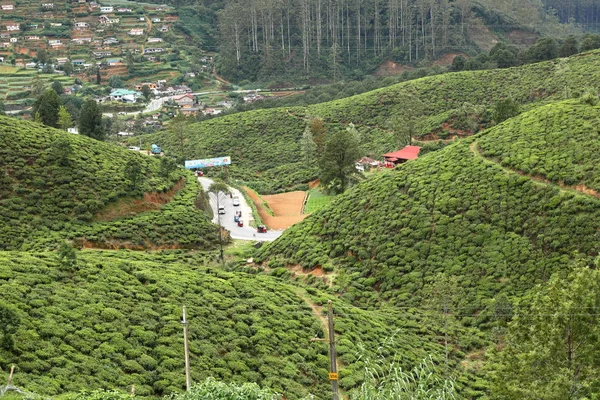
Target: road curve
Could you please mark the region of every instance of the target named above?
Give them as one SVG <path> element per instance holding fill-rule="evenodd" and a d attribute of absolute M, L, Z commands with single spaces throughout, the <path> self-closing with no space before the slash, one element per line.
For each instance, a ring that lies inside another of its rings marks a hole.
<path fill-rule="evenodd" d="M 213 223 L 221 225 L 230 232 L 230 236 L 234 239 L 256 241 L 273 241 L 283 234 L 283 230 L 270 230 L 265 233 L 257 233 L 256 229 L 249 225 L 250 221 L 253 219 L 252 214 L 252 209 L 247 203 L 244 196 L 236 189 L 230 187 L 233 196 L 238 196 L 240 200 L 240 206 L 233 206 L 231 197 L 222 194 L 219 199 L 219 204 L 225 206 L 225 214 L 218 215 L 217 204 L 217 198 L 215 194 L 209 193 L 210 202 L 213 213 Z M 201 184 L 206 192 L 213 182 L 211 178 L 201 177 L 197 179 Z M 233 219 L 236 211 L 242 211 L 242 219 L 244 223 L 244 227 L 239 227 Z"/>

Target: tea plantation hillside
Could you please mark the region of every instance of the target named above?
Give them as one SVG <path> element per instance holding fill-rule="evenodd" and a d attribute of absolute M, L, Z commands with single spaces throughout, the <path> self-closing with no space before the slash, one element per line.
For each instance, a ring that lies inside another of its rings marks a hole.
<path fill-rule="evenodd" d="M 487 308 L 499 293 L 511 298 L 520 297 L 534 284 L 547 280 L 553 272 L 569 269 L 574 260 L 591 262 L 600 250 L 600 199 L 593 195 L 556 185 L 527 175 L 524 171 L 541 174 L 556 182 L 568 182 L 575 187 L 579 184 L 597 187 L 597 155 L 590 156 L 598 147 L 599 108 L 572 100 L 535 109 L 485 132 L 408 163 L 360 184 L 336 199 L 329 206 L 288 230 L 280 239 L 261 249 L 258 260 L 271 263 L 301 265 L 309 270 L 317 266 L 337 272 L 335 283 L 346 300 L 362 305 L 388 302 L 397 306 L 422 305 L 428 289 L 443 274 L 456 277 L 460 293 L 460 307 L 468 310 L 462 321 L 467 325 L 485 323 L 486 317 L 478 312 Z M 523 170 L 515 172 L 498 164 L 491 156 Z"/>
<path fill-rule="evenodd" d="M 19 323 L 0 328 L 0 375 L 12 364 L 17 366 L 14 384 L 39 395 L 54 395 L 103 388 L 128 392 L 134 383 L 137 396 L 159 396 L 183 390 L 185 385 L 181 315 L 181 305 L 188 305 L 192 380 L 198 383 L 210 376 L 229 382 L 253 382 L 276 390 L 290 399 L 297 399 L 311 393 L 322 399 L 329 393 L 327 343 L 310 341 L 311 337 L 324 337 L 323 324 L 308 304 L 324 305 L 330 297 L 308 287 L 310 294 L 286 281 L 272 276 L 227 272 L 219 268 L 205 267 L 208 255 L 177 252 L 148 254 L 121 250 L 116 252 L 98 251 L 78 251 L 75 267 L 66 269 L 55 253 L 0 252 L 0 308 L 4 322 L 9 312 L 17 316 Z M 364 356 L 373 356 L 378 342 L 402 328 L 396 335 L 398 353 L 402 354 L 401 365 L 408 366 L 416 365 L 430 354 L 439 362 L 441 347 L 431 339 L 430 329 L 413 316 L 407 316 L 401 325 L 393 321 L 395 317 L 384 312 L 372 314 L 335 300 L 338 343 L 342 369 L 342 387 L 353 388 L 363 379 Z M 359 347 L 362 342 L 369 351 L 361 352 Z"/>
<path fill-rule="evenodd" d="M 158 142 L 169 151 L 193 158 L 231 155 L 236 166 L 231 170 L 235 176 L 262 192 L 276 192 L 291 188 L 300 183 L 304 183 L 315 176 L 315 169 L 302 165 L 303 155 L 299 144 L 303 133 L 311 118 L 322 117 L 329 133 L 345 127 L 349 123 L 354 123 L 361 134 L 364 154 L 377 157 L 398 147 L 398 140 L 393 130 L 415 120 L 415 138 L 445 138 L 468 135 L 482 127 L 491 126 L 491 110 L 498 101 L 509 97 L 525 105 L 524 109 L 530 109 L 538 103 L 576 97 L 589 87 L 598 87 L 600 83 L 600 52 L 596 51 L 562 59 L 514 68 L 451 73 L 413 80 L 351 97 L 306 107 L 286 108 L 250 111 L 193 124 L 186 133 L 163 133 L 149 136 L 148 140 Z M 183 151 L 183 141 L 188 144 Z"/>
<path fill-rule="evenodd" d="M 205 214 L 193 206 L 200 189 L 192 176 L 177 168 L 161 169 L 161 161 L 115 145 L 45 127 L 37 124 L 0 116 L 0 249 L 13 249 L 46 246 L 54 248 L 59 239 L 88 236 L 87 241 L 102 247 L 119 246 L 118 242 L 138 247 L 167 245 L 184 247 L 193 245 L 212 246 L 216 240 L 216 231 Z M 173 200 L 161 209 L 143 214 L 127 215 L 115 221 L 94 223 L 96 214 L 119 201 L 133 202 L 145 193 L 163 199 L 163 203 L 173 196 Z"/>

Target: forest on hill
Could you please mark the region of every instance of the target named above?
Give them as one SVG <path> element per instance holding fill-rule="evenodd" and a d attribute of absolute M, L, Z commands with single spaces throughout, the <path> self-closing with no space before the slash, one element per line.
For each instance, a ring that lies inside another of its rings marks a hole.
<path fill-rule="evenodd" d="M 116 247 L 144 248 L 165 246 L 210 248 L 216 244 L 217 230 L 211 223 L 207 213 L 195 206 L 200 191 L 199 184 L 167 157 L 160 160 L 115 145 L 33 123 L 0 116 L 0 249 L 53 249 L 64 239 L 77 239 L 80 245 L 111 248 Z"/>
<path fill-rule="evenodd" d="M 382 62 L 388 60 L 407 65 L 428 65 L 447 53 L 465 53 L 476 56 L 479 51 L 487 50 L 503 37 L 510 42 L 512 35 L 538 36 L 550 32 L 555 36 L 560 33 L 567 34 L 571 28 L 560 24 L 538 1 L 483 1 L 461 0 L 453 1 L 397 0 L 325 1 L 321 0 L 283 1 L 268 0 L 259 2 L 249 1 L 228 2 L 220 14 L 220 73 L 232 80 L 264 80 L 269 77 L 291 75 L 290 70 L 300 76 L 338 80 L 348 76 L 356 79 L 375 70 Z"/>
<path fill-rule="evenodd" d="M 321 120 L 326 135 L 346 128 L 352 122 L 360 135 L 362 153 L 377 158 L 406 144 L 406 126 L 411 126 L 414 139 L 451 139 L 455 136 L 466 136 L 493 124 L 493 109 L 499 101 L 509 98 L 519 103 L 526 110 L 548 101 L 577 97 L 587 89 L 600 84 L 600 77 L 595 66 L 599 59 L 600 53 L 595 51 L 570 57 L 514 68 L 479 71 L 468 71 L 432 76 L 405 82 L 347 98 L 303 107 L 275 108 L 238 113 L 200 122 L 174 131 L 145 136 L 147 143 L 157 142 L 174 154 L 189 159 L 231 155 L 235 160 L 230 171 L 233 177 L 265 194 L 303 188 L 305 184 L 316 177 L 316 165 L 306 159 L 302 144 L 303 134 L 315 120 Z"/>

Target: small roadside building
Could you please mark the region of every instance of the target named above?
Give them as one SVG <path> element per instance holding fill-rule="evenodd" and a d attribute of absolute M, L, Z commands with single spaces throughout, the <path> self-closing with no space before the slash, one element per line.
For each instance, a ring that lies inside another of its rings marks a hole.
<path fill-rule="evenodd" d="M 417 159 L 420 151 L 421 147 L 408 145 L 402 149 L 394 152 L 388 153 L 383 155 L 387 167 L 392 167 L 405 162 L 409 160 Z"/>

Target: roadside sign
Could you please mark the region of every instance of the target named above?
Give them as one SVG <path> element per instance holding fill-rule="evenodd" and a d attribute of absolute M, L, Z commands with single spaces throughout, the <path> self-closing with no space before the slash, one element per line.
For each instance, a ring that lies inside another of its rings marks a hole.
<path fill-rule="evenodd" d="M 329 375 L 329 380 L 333 381 L 337 381 L 338 379 L 338 373 L 330 372 Z"/>
<path fill-rule="evenodd" d="M 191 169 L 202 168 L 229 165 L 231 164 L 231 158 L 227 156 L 226 157 L 222 157 L 206 159 L 192 160 L 185 160 L 185 169 Z"/>

